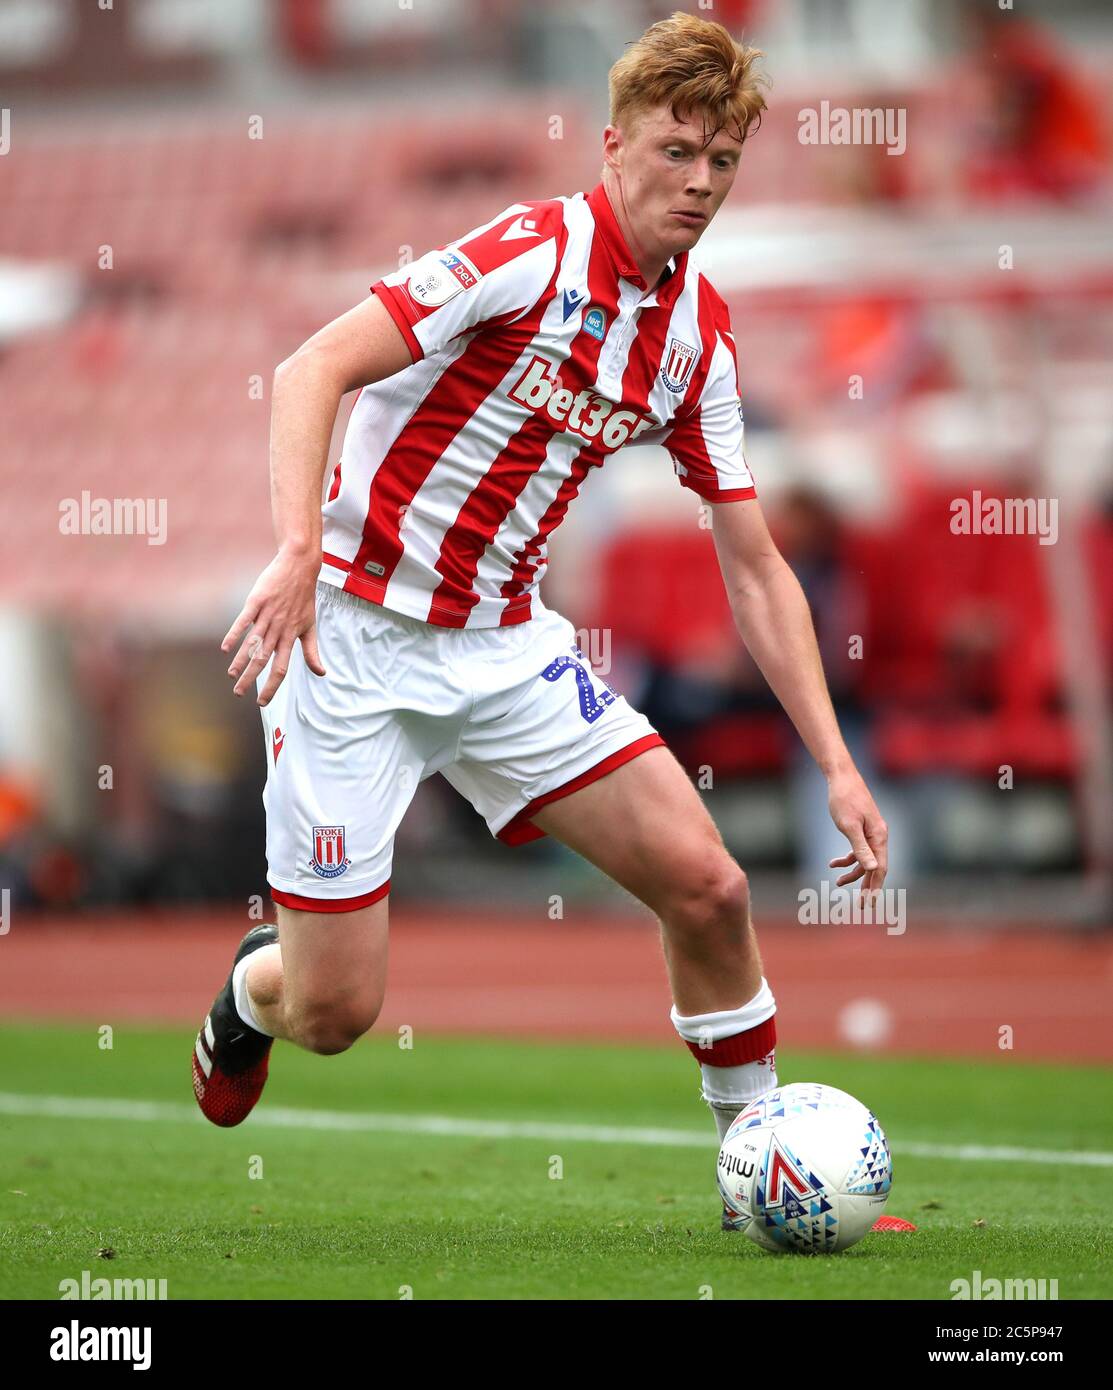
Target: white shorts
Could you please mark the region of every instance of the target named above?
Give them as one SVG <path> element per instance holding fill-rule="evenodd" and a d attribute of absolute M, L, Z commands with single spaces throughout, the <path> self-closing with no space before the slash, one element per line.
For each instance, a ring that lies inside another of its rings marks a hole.
<path fill-rule="evenodd" d="M 439 771 L 483 815 L 493 836 L 511 845 L 543 837 L 530 818 L 541 806 L 572 792 L 664 741 L 648 720 L 595 674 L 577 646 L 572 622 L 546 608 L 527 621 L 504 627 L 447 629 L 401 614 L 319 581 L 316 608 L 318 651 L 327 676 L 308 671 L 300 642 L 295 642 L 286 676 L 269 705 L 262 708 L 269 776 L 263 793 L 269 885 L 276 903 L 312 911 L 345 911 L 372 903 L 388 893 L 395 834 L 419 782 Z M 256 681 L 261 692 L 270 670 L 269 662 Z"/>

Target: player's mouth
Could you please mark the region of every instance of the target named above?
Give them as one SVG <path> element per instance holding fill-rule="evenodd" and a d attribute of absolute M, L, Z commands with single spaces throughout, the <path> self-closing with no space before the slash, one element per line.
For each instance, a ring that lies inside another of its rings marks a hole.
<path fill-rule="evenodd" d="M 706 222 L 706 215 L 701 213 L 681 210 L 674 210 L 671 215 L 675 217 L 685 225 L 702 227 Z"/>

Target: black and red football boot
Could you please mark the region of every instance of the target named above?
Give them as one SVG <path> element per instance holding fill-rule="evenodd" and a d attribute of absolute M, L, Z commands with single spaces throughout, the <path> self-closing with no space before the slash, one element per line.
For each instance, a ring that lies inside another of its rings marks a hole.
<path fill-rule="evenodd" d="M 245 1024 L 236 1010 L 230 973 L 196 1039 L 192 1060 L 193 1090 L 204 1117 L 220 1127 L 233 1127 L 245 1119 L 259 1099 L 267 1077 L 272 1038 Z M 278 930 L 275 925 L 265 924 L 254 928 L 245 935 L 234 957 L 233 967 L 255 950 L 278 941 Z"/>

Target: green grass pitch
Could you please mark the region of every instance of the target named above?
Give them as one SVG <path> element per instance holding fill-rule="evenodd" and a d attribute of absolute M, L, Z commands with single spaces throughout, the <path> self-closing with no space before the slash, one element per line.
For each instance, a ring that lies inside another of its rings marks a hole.
<path fill-rule="evenodd" d="M 1112 1166 L 1057 1162 L 1046 1151 L 1113 1152 L 1113 1076 L 1102 1068 L 1028 1065 L 1007 1055 L 982 1063 L 778 1052 L 780 1080 L 820 1080 L 848 1089 L 875 1108 L 894 1150 L 894 1188 L 886 1211 L 917 1223 L 915 1235 L 870 1235 L 844 1255 L 815 1258 L 765 1254 L 743 1236 L 718 1230 L 714 1127 L 698 1096 L 698 1070 L 682 1049 L 417 1037 L 409 1050 L 392 1037 L 370 1039 L 340 1057 L 318 1058 L 279 1043 L 266 1093 L 255 1115 L 236 1130 L 219 1131 L 195 1116 L 188 1070 L 191 1033 L 117 1027 L 111 1050 L 101 1049 L 94 1026 L 0 1028 L 0 1297 L 56 1299 L 65 1278 L 166 1278 L 169 1298 L 473 1299 L 948 1298 L 955 1278 L 1056 1278 L 1061 1299 L 1113 1297 Z M 637 1143 L 592 1129 L 684 1130 L 707 1143 Z M 46 1097 L 85 1098 L 90 1113 L 77 1117 L 22 1113 Z M 923 1146 L 1009 1146 L 1014 1153 L 991 1160 L 924 1154 Z M 148 1118 L 112 1115 L 107 1100 L 159 1102 Z M 343 1114 L 393 1115 L 385 1129 L 343 1129 Z M 427 1116 L 456 1117 L 465 1132 L 420 1132 Z M 539 1126 L 535 1134 L 483 1132 L 481 1123 Z M 324 1128 L 308 1128 L 303 1111 L 326 1112 Z"/>

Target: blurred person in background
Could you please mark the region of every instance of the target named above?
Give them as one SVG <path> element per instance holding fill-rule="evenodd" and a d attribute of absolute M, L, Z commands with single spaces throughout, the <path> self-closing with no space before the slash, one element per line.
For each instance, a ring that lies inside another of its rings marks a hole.
<path fill-rule="evenodd" d="M 48 826 L 43 815 L 43 799 L 39 789 L 14 770 L 0 768 L 0 878 L 11 893 L 11 906 L 27 905 L 59 910 L 71 909 L 83 899 L 90 877 L 85 851 L 68 836 L 59 834 Z"/>
<path fill-rule="evenodd" d="M 863 658 L 873 637 L 868 589 L 854 560 L 854 543 L 837 508 L 818 490 L 807 485 L 788 489 L 770 516 L 770 530 L 801 586 L 809 606 L 831 698 L 844 739 L 859 770 L 872 786 L 879 782 L 872 752 L 870 706 L 863 698 L 869 670 Z M 792 808 L 799 855 L 798 870 L 809 883 L 822 878 L 831 859 L 842 850 L 829 819 L 827 782 L 798 742 L 794 742 L 791 774 Z M 899 862 L 890 850 L 889 872 L 899 873 Z"/>
<path fill-rule="evenodd" d="M 975 5 L 959 7 L 971 45 L 977 125 L 963 148 L 966 197 L 996 201 L 1033 196 L 1071 202 L 1109 189 L 1110 139 L 1098 93 L 1091 90 L 1085 74 L 1059 44 L 1048 26 L 1029 16 L 1003 10 L 991 0 L 979 0 Z"/>
<path fill-rule="evenodd" d="M 18 905 L 32 900 L 30 854 L 33 832 L 38 820 L 40 810 L 39 799 L 22 778 L 8 768 L 0 767 L 0 869 L 4 884 L 10 888 L 13 904 Z"/>

